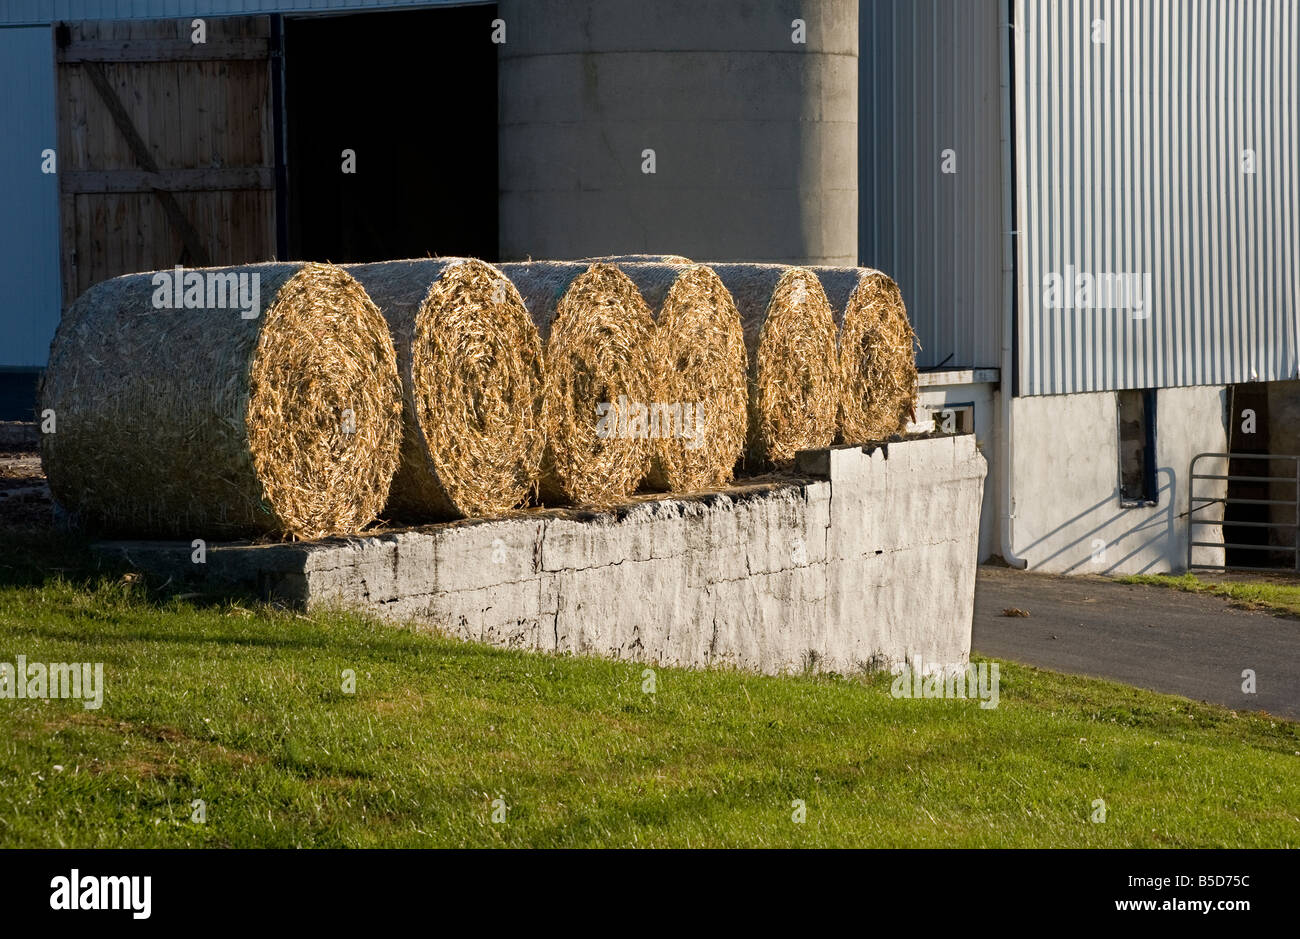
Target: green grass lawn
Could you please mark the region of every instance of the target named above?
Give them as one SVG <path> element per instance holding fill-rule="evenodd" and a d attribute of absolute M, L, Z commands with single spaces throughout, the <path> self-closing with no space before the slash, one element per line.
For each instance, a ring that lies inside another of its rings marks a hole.
<path fill-rule="evenodd" d="M 88 711 L 77 701 L 0 700 L 0 846 L 1300 846 L 1300 725 L 1107 683 L 1003 664 L 999 708 L 984 711 L 973 701 L 894 699 L 888 676 L 771 678 L 733 672 L 657 669 L 656 694 L 642 693 L 644 665 L 504 651 L 445 640 L 339 613 L 304 616 L 247 602 L 211 602 L 84 571 L 78 544 L 8 531 L 0 548 L 0 661 L 103 662 L 107 689 L 102 709 Z M 206 802 L 206 823 L 190 820 L 195 799 Z M 1106 800 L 1106 822 L 1091 822 L 1096 798 Z M 354 695 L 340 690 L 347 668 L 357 675 Z M 803 824 L 792 821 L 794 799 L 807 806 Z M 492 821 L 496 799 L 504 800 L 504 823 Z"/>
<path fill-rule="evenodd" d="M 1300 617 L 1300 583 L 1275 582 L 1270 580 L 1210 582 L 1202 580 L 1192 573 L 1180 575 L 1136 575 L 1118 578 L 1119 582 L 1135 584 L 1166 587 L 1190 592 L 1207 593 L 1228 598 L 1238 605 L 1250 608 L 1266 609 Z"/>

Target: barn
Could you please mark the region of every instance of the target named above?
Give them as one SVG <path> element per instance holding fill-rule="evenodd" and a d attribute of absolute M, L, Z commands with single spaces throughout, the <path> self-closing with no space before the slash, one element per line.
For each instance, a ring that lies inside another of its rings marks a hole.
<path fill-rule="evenodd" d="M 869 265 L 900 282 L 920 341 L 921 405 L 943 429 L 974 434 L 991 467 L 981 522 L 980 555 L 1048 571 L 1115 573 L 1225 564 L 1300 567 L 1295 545 L 1300 484 L 1297 438 L 1300 128 L 1296 117 L 1300 20 L 1290 0 L 877 0 L 501 0 L 497 4 L 336 0 L 15 0 L 0 11 L 0 59 L 5 115 L 0 272 L 10 303 L 0 330 L 5 419 L 30 415 L 33 388 L 61 310 L 92 282 L 127 271 L 280 257 L 349 261 L 461 253 L 492 260 L 670 252 L 699 259 Z"/>

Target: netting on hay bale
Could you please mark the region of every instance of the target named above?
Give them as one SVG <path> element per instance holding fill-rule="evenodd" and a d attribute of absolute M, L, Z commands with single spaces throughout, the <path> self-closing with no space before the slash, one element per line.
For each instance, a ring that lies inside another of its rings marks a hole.
<path fill-rule="evenodd" d="M 640 263 L 687 265 L 694 263 L 690 259 L 683 256 L 672 254 L 622 254 L 587 258 L 581 259 L 587 263 L 613 263 L 617 264 Z"/>
<path fill-rule="evenodd" d="M 502 272 L 480 260 L 446 258 L 409 260 L 347 266 L 385 316 L 396 347 L 404 395 L 404 429 L 401 462 L 392 486 L 388 510 L 412 521 L 493 515 L 524 505 L 537 489 L 544 439 L 542 428 L 543 369 L 540 336 L 516 288 Z"/>
<path fill-rule="evenodd" d="M 52 412 L 54 428 L 42 438 L 42 462 L 56 501 L 97 528 L 126 534 L 219 537 L 262 534 L 307 538 L 354 533 L 373 521 L 382 509 L 397 464 L 401 432 L 401 393 L 394 349 L 381 314 L 352 277 L 333 265 L 271 263 L 230 268 L 125 275 L 93 286 L 69 310 L 56 333 L 41 390 L 41 410 Z"/>
<path fill-rule="evenodd" d="M 804 268 L 773 264 L 710 264 L 732 295 L 740 314 L 749 355 L 750 417 L 745 469 L 753 471 L 770 466 L 789 469 L 798 450 L 828 447 L 836 436 L 839 377 L 836 361 L 835 325 L 826 295 L 815 274 Z"/>
<path fill-rule="evenodd" d="M 894 280 L 882 272 L 865 268 L 813 267 L 830 300 L 839 330 L 839 363 L 841 396 L 839 404 L 840 437 L 846 444 L 885 439 L 904 430 L 914 414 L 918 378 L 915 358 L 916 340 L 899 287 Z"/>
<path fill-rule="evenodd" d="M 546 442 L 542 460 L 540 492 L 545 501 L 607 507 L 633 493 L 651 468 L 652 442 L 641 435 L 619 432 L 620 402 L 653 402 L 656 391 L 652 354 L 654 326 L 649 309 L 632 281 L 611 264 L 574 262 L 526 262 L 499 265 L 519 291 L 543 339 L 545 376 L 541 422 Z"/>

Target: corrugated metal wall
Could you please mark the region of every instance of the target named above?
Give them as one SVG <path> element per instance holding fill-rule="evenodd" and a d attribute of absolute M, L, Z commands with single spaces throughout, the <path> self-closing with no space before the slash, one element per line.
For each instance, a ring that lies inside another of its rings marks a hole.
<path fill-rule="evenodd" d="M 1002 304 L 1002 202 L 999 28 L 1008 15 L 1005 0 L 862 0 L 860 10 L 859 252 L 862 264 L 884 270 L 899 282 L 922 348 L 917 361 L 922 367 L 999 366 Z M 943 173 L 943 150 L 954 150 L 956 173 Z"/>
<path fill-rule="evenodd" d="M 1020 393 L 1038 394 L 1295 378 L 1297 374 L 1297 295 L 1300 291 L 1298 88 L 1300 84 L 1300 10 L 1293 0 L 1016 0 L 1016 74 L 1021 292 L 1019 309 Z M 1146 319 L 1127 309 L 1048 309 L 1045 276 L 1066 274 L 1068 264 L 1075 272 L 1151 274 Z M 1255 153 L 1256 173 L 1242 172 L 1245 150 Z"/>
<path fill-rule="evenodd" d="M 4 132 L 0 134 L 0 222 L 0 292 L 4 306 L 0 339 L 0 367 L 44 367 L 50 342 L 60 317 L 58 177 L 42 172 L 42 151 L 56 148 L 53 41 L 49 27 L 0 29 L 0 112 L 4 118 Z"/>
<path fill-rule="evenodd" d="M 174 17 L 236 15 L 260 13 L 301 13 L 319 11 L 380 9 L 407 6 L 430 6 L 487 2 L 492 0 L 5 0 L 0 5 L 0 25 L 43 24 L 60 21 L 170 18 Z"/>

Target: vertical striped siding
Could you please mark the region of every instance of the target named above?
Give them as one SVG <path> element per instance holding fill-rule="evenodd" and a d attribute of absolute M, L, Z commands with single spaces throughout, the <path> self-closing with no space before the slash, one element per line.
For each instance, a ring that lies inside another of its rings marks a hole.
<path fill-rule="evenodd" d="M 1018 225 L 1022 235 L 1019 335 L 1021 393 L 1046 394 L 1297 378 L 1297 296 L 1300 292 L 1297 175 L 1300 170 L 1300 124 L 1295 111 L 1300 72 L 1300 22 L 1293 0 L 1017 0 L 1016 37 L 1018 170 L 1023 175 Z M 1150 273 L 1152 297 L 1147 320 L 1118 309 L 1047 309 L 1042 295 L 1045 274 L 1064 274 L 1069 264 L 1079 273 Z M 1092 23 L 1099 18 L 1110 24 L 1107 44 L 1092 43 Z M 1256 151 L 1257 173 L 1241 173 L 1241 151 Z"/>
<path fill-rule="evenodd" d="M 922 348 L 917 360 L 921 366 L 998 366 L 1000 357 L 1002 304 L 999 28 L 1006 20 L 1006 0 L 860 0 L 859 250 L 861 263 L 885 271 L 898 280 Z M 957 174 L 942 175 L 940 153 L 947 148 L 956 151 Z"/>

